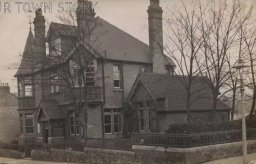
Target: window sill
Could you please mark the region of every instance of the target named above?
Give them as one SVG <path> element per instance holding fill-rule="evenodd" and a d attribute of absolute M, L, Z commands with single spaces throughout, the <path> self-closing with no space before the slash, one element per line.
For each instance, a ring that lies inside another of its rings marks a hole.
<path fill-rule="evenodd" d="M 124 90 L 121 88 L 113 88 L 113 90 L 118 92 L 122 92 Z"/>
<path fill-rule="evenodd" d="M 55 93 L 50 93 L 51 95 L 55 95 L 61 93 L 59 92 L 53 92 Z"/>
<path fill-rule="evenodd" d="M 23 99 L 30 98 L 34 98 L 34 96 L 20 96 L 22 97 L 17 97 Z"/>

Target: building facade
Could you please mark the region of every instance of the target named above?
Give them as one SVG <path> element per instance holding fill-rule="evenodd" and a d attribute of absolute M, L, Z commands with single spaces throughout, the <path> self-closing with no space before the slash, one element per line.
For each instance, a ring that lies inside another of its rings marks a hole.
<path fill-rule="evenodd" d="M 174 70 L 175 66 L 171 59 L 163 55 L 162 9 L 159 4 L 159 0 L 150 0 L 150 5 L 148 9 L 149 21 L 149 46 L 123 31 L 96 15 L 91 2 L 84 0 L 78 0 L 78 7 L 76 12 L 77 18 L 77 26 L 54 23 L 51 23 L 46 36 L 45 35 L 45 20 L 41 9 L 36 10 L 36 15 L 34 21 L 34 36 L 30 28 L 23 54 L 23 57 L 16 75 L 18 83 L 18 94 L 20 119 L 24 120 L 21 125 L 22 129 L 19 138 L 20 144 L 25 144 L 29 142 L 33 142 L 53 144 L 62 144 L 66 142 L 79 142 L 85 138 L 122 138 L 126 130 L 126 123 L 124 115 L 124 111 L 127 105 L 127 98 L 135 80 L 139 72 L 153 72 L 167 74 L 172 74 Z"/>
<path fill-rule="evenodd" d="M 20 123 L 19 114 L 17 110 L 18 104 L 18 100 L 16 95 L 11 93 L 10 91 L 10 87 L 8 83 L 0 83 L 0 117 L 1 121 L 0 128 L 1 133 L 0 134 L 0 143 L 17 143 L 18 139 L 19 131 L 22 130 L 20 126 L 19 127 Z"/>
<path fill-rule="evenodd" d="M 187 103 L 186 99 L 187 91 L 184 86 L 184 82 L 188 81 L 188 77 L 184 76 L 153 73 L 140 73 L 135 81 L 127 100 L 129 103 L 129 126 L 128 128 L 130 133 L 164 133 L 168 129 L 170 125 L 180 124 L 184 124 L 188 123 Z M 212 121 L 213 109 L 212 111 L 213 99 L 209 85 L 204 77 L 196 76 L 191 86 L 191 93 L 193 93 L 190 100 L 190 123 L 196 123 L 203 124 Z M 230 114 L 231 108 L 218 99 L 214 122 L 226 122 L 230 121 Z"/>

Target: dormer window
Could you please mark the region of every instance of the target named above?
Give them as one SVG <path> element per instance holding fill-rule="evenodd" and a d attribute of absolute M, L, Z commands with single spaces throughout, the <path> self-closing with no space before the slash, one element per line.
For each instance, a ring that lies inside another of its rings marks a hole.
<path fill-rule="evenodd" d="M 50 52 L 51 56 L 60 56 L 62 54 L 61 49 L 61 39 L 59 38 L 51 42 L 50 47 Z"/>

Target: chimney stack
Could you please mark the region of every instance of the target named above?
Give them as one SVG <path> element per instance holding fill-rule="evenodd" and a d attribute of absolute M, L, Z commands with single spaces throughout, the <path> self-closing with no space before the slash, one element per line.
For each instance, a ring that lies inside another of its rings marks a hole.
<path fill-rule="evenodd" d="M 92 2 L 87 0 L 78 0 L 78 5 L 76 11 L 77 20 L 77 24 L 79 31 L 80 41 L 83 41 L 85 36 L 85 35 L 89 33 L 92 26 L 93 26 L 95 17 L 95 11 L 94 11 Z"/>
<path fill-rule="evenodd" d="M 42 10 L 43 9 L 39 8 L 35 11 L 36 17 L 34 19 L 34 23 L 33 21 L 34 27 L 35 40 L 36 52 L 39 60 L 40 60 L 44 59 L 46 55 L 45 36 L 45 19 L 43 15 L 42 14 Z"/>
<path fill-rule="evenodd" d="M 165 62 L 165 58 L 163 52 L 163 32 L 162 17 L 163 11 L 161 7 L 160 8 L 159 0 L 150 0 L 150 5 L 148 8 L 148 12 L 149 32 L 149 39 L 150 55 L 152 56 L 153 68 L 153 72 L 156 73 L 166 73 Z"/>
<path fill-rule="evenodd" d="M 0 95 L 1 97 L 6 96 L 8 96 L 6 95 L 10 93 L 10 88 L 8 84 L 9 83 L 0 83 Z"/>

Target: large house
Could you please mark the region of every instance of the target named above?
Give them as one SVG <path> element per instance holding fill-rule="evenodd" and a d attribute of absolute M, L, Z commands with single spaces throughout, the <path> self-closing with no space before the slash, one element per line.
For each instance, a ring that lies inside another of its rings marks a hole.
<path fill-rule="evenodd" d="M 105 138 L 112 138 L 121 137 L 125 130 L 123 127 L 124 122 L 123 113 L 127 97 L 139 72 L 172 73 L 175 67 L 170 58 L 166 61 L 158 44 L 163 42 L 162 31 L 162 10 L 159 4 L 159 0 L 151 0 L 148 11 L 149 17 L 149 32 L 150 44 L 149 46 L 111 24 L 95 14 L 94 10 L 90 2 L 83 0 L 78 0 L 78 6 L 87 6 L 85 11 L 78 7 L 77 13 L 77 26 L 51 23 L 47 34 L 45 37 L 45 19 L 40 8 L 36 12 L 36 16 L 34 20 L 34 36 L 30 28 L 21 63 L 15 75 L 18 81 L 18 90 L 20 119 L 24 120 L 21 126 L 23 127 L 20 136 L 20 144 L 34 141 L 52 144 L 62 143 L 66 141 L 79 141 L 82 137 Z M 79 59 L 81 54 L 86 57 L 87 66 L 91 69 L 86 70 L 85 86 L 81 84 L 81 59 Z M 70 73 L 70 79 L 63 78 L 65 70 Z M 64 81 L 72 81 L 72 85 L 69 83 Z M 90 43 L 86 37 L 90 38 Z M 87 29 L 89 23 L 89 31 Z"/>
<path fill-rule="evenodd" d="M 162 74 L 166 77 L 173 75 L 175 66 L 171 59 L 163 55 L 162 9 L 159 4 L 159 0 L 150 0 L 150 5 L 148 9 L 149 33 L 149 46 L 111 24 L 95 14 L 94 10 L 91 3 L 85 0 L 78 0 L 78 7 L 76 11 L 77 21 L 77 26 L 51 23 L 46 36 L 45 35 L 45 19 L 42 13 L 41 9 L 36 10 L 36 15 L 34 19 L 34 36 L 30 28 L 21 63 L 16 74 L 18 82 L 18 91 L 20 120 L 24 120 L 21 125 L 20 138 L 20 144 L 31 142 L 35 142 L 53 144 L 60 144 L 66 142 L 79 142 L 85 138 L 121 138 L 129 129 L 127 124 L 129 119 L 125 119 L 125 111 L 130 109 L 129 102 L 133 100 L 131 95 L 136 93 L 136 82 L 138 74 L 144 72 Z M 159 83 L 158 87 L 166 87 Z"/>

